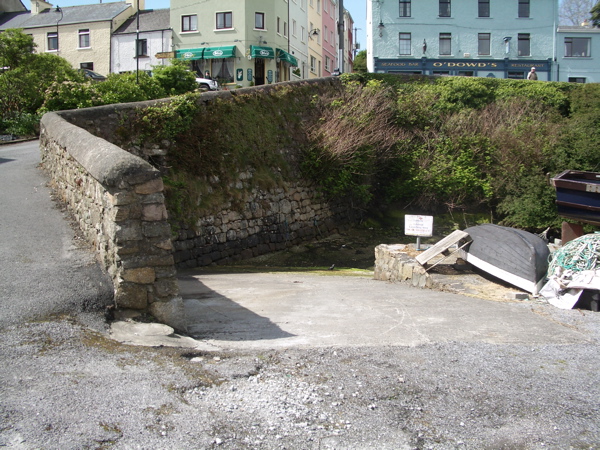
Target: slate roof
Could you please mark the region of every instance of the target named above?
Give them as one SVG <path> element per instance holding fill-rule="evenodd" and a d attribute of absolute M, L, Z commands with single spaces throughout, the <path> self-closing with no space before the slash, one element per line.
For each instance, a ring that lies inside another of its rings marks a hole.
<path fill-rule="evenodd" d="M 11 28 L 32 28 L 52 26 L 56 26 L 58 20 L 60 19 L 60 25 L 106 21 L 111 20 L 119 14 L 131 7 L 130 5 L 124 2 L 112 2 L 108 3 L 65 7 L 61 7 L 63 16 L 61 20 L 61 13 L 56 11 L 54 7 L 38 14 L 31 14 L 31 11 L 16 13 L 8 13 L 0 15 L 0 30 L 5 30 Z"/>
<path fill-rule="evenodd" d="M 158 9 L 156 10 L 144 10 L 140 11 L 139 23 L 140 25 L 139 32 L 145 32 L 165 30 L 170 28 L 170 9 Z M 137 19 L 135 15 L 128 19 L 116 30 L 114 34 L 127 34 L 136 33 L 137 27 Z"/>

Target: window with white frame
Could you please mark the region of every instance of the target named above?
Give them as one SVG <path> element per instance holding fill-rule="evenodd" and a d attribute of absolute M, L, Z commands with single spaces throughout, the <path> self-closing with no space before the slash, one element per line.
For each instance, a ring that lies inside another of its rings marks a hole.
<path fill-rule="evenodd" d="M 439 55 L 450 55 L 452 54 L 451 47 L 451 33 L 439 33 Z"/>
<path fill-rule="evenodd" d="M 216 29 L 231 29 L 232 27 L 232 12 L 220 12 L 216 13 Z"/>
<path fill-rule="evenodd" d="M 478 0 L 478 17 L 490 17 L 490 0 Z"/>
<path fill-rule="evenodd" d="M 519 0 L 518 3 L 518 17 L 521 18 L 529 18 L 530 16 L 530 0 Z"/>
<path fill-rule="evenodd" d="M 288 24 L 285 20 L 283 25 L 284 31 L 284 37 L 288 37 Z"/>
<path fill-rule="evenodd" d="M 451 0 L 439 0 L 439 17 L 451 17 Z"/>
<path fill-rule="evenodd" d="M 280 34 L 281 34 L 281 29 L 280 24 L 281 26 L 281 21 L 280 17 L 277 17 L 277 33 Z"/>
<path fill-rule="evenodd" d="M 147 39 L 140 39 L 138 40 L 137 41 L 137 47 L 136 56 L 139 57 L 147 57 L 148 55 L 147 43 Z"/>
<path fill-rule="evenodd" d="M 297 23 L 295 19 L 293 19 L 292 24 L 292 36 L 296 37 L 297 35 Z"/>
<path fill-rule="evenodd" d="M 305 27 L 302 26 L 301 29 L 301 42 L 306 42 L 306 31 Z"/>
<path fill-rule="evenodd" d="M 78 36 L 79 48 L 89 48 L 90 46 L 90 30 L 88 29 L 80 29 L 78 32 Z"/>
<path fill-rule="evenodd" d="M 321 14 L 321 0 L 317 0 L 317 7 L 316 7 L 318 15 L 319 14 Z"/>
<path fill-rule="evenodd" d="M 399 54 L 402 55 L 411 55 L 411 33 L 399 33 Z"/>
<path fill-rule="evenodd" d="M 518 56 L 530 56 L 531 54 L 531 45 L 530 34 L 528 33 L 519 33 L 518 36 Z"/>
<path fill-rule="evenodd" d="M 191 32 L 196 31 L 198 30 L 198 26 L 197 15 L 193 14 L 195 15 L 186 15 L 182 16 L 182 20 L 181 29 L 182 32 Z"/>
<path fill-rule="evenodd" d="M 325 24 L 324 29 L 324 41 L 327 42 L 328 42 L 328 28 Z"/>
<path fill-rule="evenodd" d="M 399 17 L 411 17 L 411 0 L 399 0 Z"/>
<path fill-rule="evenodd" d="M 259 29 L 264 30 L 265 28 L 265 14 L 260 12 L 256 12 L 255 15 L 255 29 Z M 230 22 L 230 26 L 224 28 L 231 28 L 231 24 Z"/>
<path fill-rule="evenodd" d="M 330 57 L 326 56 L 325 57 L 325 71 L 330 72 L 331 72 L 331 61 Z"/>
<path fill-rule="evenodd" d="M 313 56 L 311 56 L 310 59 L 310 71 L 314 73 L 316 73 L 316 58 Z"/>
<path fill-rule="evenodd" d="M 491 34 L 489 33 L 479 33 L 478 36 L 478 55 L 490 55 L 490 46 Z"/>
<path fill-rule="evenodd" d="M 591 57 L 591 38 L 586 38 L 564 37 L 565 49 L 565 57 Z"/>
<path fill-rule="evenodd" d="M 48 32 L 47 35 L 47 50 L 50 51 L 58 51 L 58 33 L 56 32 Z"/>

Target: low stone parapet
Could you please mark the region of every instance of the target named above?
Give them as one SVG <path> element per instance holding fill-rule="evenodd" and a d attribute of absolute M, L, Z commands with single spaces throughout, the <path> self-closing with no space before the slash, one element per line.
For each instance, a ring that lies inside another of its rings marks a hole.
<path fill-rule="evenodd" d="M 144 160 L 64 120 L 59 113 L 48 113 L 42 117 L 40 139 L 42 167 L 50 174 L 52 186 L 74 216 L 88 242 L 93 245 L 100 259 L 113 281 L 116 305 L 120 308 L 148 310 L 159 320 L 179 330 L 185 330 L 182 299 L 178 295 L 178 286 L 172 251 L 171 228 L 168 222 L 163 192 L 163 182 L 159 172 Z"/>
<path fill-rule="evenodd" d="M 413 257 L 409 255 L 410 246 L 403 244 L 395 244 L 391 245 L 385 244 L 381 244 L 375 248 L 375 255 L 374 278 L 378 280 L 393 282 L 402 282 L 409 283 L 416 287 L 425 288 L 434 288 L 436 284 L 431 275 L 427 273 L 423 267 L 415 261 Z"/>

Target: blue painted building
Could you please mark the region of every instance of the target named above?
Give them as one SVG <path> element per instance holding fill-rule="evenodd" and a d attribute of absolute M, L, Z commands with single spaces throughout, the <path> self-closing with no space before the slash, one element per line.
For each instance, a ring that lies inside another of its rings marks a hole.
<path fill-rule="evenodd" d="M 557 61 L 555 65 L 555 69 L 557 74 L 556 79 L 562 81 L 584 83 L 600 83 L 600 29 L 587 26 L 574 27 L 572 26 L 559 26 L 557 33 Z"/>
<path fill-rule="evenodd" d="M 535 67 L 540 80 L 557 80 L 556 62 L 558 10 L 558 0 L 367 0 L 367 63 L 369 71 L 381 73 L 406 73 L 432 75 L 454 75 L 505 78 L 525 78 L 531 67 Z"/>

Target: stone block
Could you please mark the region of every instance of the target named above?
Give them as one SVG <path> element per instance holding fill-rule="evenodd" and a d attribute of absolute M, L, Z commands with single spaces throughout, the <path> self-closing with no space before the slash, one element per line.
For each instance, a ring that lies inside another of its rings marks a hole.
<path fill-rule="evenodd" d="M 120 283 L 116 290 L 115 299 L 118 308 L 125 309 L 146 309 L 148 305 L 148 291 L 146 285 L 124 283 Z"/>
<path fill-rule="evenodd" d="M 163 182 L 161 178 L 157 178 L 152 180 L 151 180 L 142 184 L 135 186 L 135 193 L 144 195 L 151 194 L 163 191 L 164 187 Z"/>
<path fill-rule="evenodd" d="M 167 211 L 164 204 L 148 204 L 143 206 L 142 211 L 141 219 L 145 221 L 159 221 L 167 219 Z"/>
<path fill-rule="evenodd" d="M 150 284 L 154 282 L 156 278 L 155 270 L 152 268 L 137 268 L 135 269 L 128 269 L 122 271 L 121 276 L 124 281 L 139 284 Z"/>

